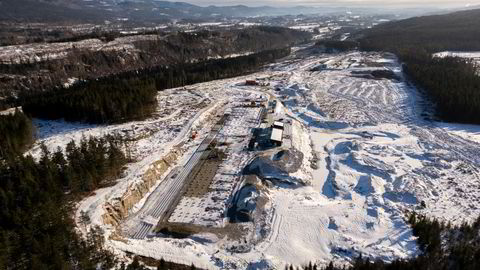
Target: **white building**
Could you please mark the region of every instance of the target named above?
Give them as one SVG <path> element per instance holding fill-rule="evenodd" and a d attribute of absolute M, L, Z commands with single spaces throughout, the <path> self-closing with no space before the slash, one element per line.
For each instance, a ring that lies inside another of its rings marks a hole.
<path fill-rule="evenodd" d="M 279 147 L 282 143 L 283 137 L 283 131 L 284 130 L 273 127 L 272 130 L 270 139 L 272 143 L 278 145 Z"/>
<path fill-rule="evenodd" d="M 284 124 L 283 122 L 275 121 L 273 125 L 273 128 L 284 130 Z"/>

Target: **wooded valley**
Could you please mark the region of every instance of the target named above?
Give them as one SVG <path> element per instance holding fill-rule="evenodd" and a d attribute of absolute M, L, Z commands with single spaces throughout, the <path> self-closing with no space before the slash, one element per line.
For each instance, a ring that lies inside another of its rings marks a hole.
<path fill-rule="evenodd" d="M 139 71 L 128 72 L 95 80 L 79 83 L 72 87 L 49 91 L 44 93 L 23 96 L 22 103 L 24 111 L 31 116 L 46 119 L 59 119 L 63 118 L 68 121 L 83 121 L 91 123 L 112 123 L 143 119 L 156 110 L 156 98 L 157 90 L 160 90 L 213 80 L 243 75 L 256 70 L 262 66 L 279 58 L 287 56 L 290 52 L 290 48 L 282 48 L 239 57 L 222 59 L 214 59 L 203 62 L 170 66 L 160 66 Z"/>

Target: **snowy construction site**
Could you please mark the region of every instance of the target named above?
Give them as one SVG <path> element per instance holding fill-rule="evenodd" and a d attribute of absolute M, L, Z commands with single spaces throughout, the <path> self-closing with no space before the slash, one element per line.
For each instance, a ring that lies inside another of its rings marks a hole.
<path fill-rule="evenodd" d="M 95 225 L 103 229 L 106 246 L 120 257 L 127 258 L 132 254 L 210 269 L 283 269 L 287 264 L 304 265 L 310 262 L 327 263 L 333 260 L 346 264 L 359 256 L 388 261 L 416 256 L 420 251 L 405 216 L 412 211 L 456 223 L 469 222 L 479 216 L 480 186 L 480 126 L 436 122 L 432 114 L 432 105 L 427 103 L 418 90 L 407 81 L 395 56 L 390 54 L 354 52 L 333 54 L 312 53 L 305 47 L 279 62 L 266 67 L 260 72 L 246 76 L 198 84 L 159 92 L 157 112 L 150 119 L 118 125 L 102 126 L 35 120 L 39 140 L 29 153 L 39 156 L 42 144 L 53 150 L 65 147 L 68 142 L 90 136 L 118 135 L 128 139 L 124 149 L 132 161 L 115 185 L 101 189 L 77 204 L 76 216 L 78 230 L 84 233 Z"/>

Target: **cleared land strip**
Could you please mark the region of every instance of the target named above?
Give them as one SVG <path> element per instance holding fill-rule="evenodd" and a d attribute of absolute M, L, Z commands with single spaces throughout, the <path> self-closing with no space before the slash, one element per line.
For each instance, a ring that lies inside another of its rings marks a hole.
<path fill-rule="evenodd" d="M 155 190 L 149 197 L 143 207 L 132 219 L 133 224 L 130 224 L 128 232 L 128 236 L 135 239 L 143 239 L 149 234 L 160 220 L 164 219 L 166 215 L 181 195 L 183 189 L 189 182 L 189 176 L 192 170 L 206 152 L 209 146 L 216 137 L 223 126 L 224 118 L 222 118 L 215 126 L 207 137 L 203 141 L 184 166 L 175 168 Z"/>

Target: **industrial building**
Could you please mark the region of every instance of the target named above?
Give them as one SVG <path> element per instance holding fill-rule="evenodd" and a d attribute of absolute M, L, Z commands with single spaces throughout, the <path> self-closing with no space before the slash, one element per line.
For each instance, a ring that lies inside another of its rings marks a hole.
<path fill-rule="evenodd" d="M 279 129 L 279 128 L 272 127 L 272 130 L 270 138 L 271 143 L 275 145 L 280 146 L 282 145 L 283 137 L 283 129 Z"/>

